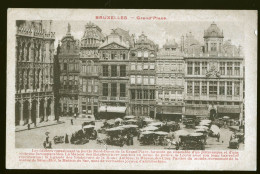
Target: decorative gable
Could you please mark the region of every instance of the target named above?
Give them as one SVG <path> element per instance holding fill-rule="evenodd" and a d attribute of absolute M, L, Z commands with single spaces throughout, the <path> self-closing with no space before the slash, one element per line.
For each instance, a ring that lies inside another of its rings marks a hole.
<path fill-rule="evenodd" d="M 112 43 L 111 43 L 107 45 L 101 47 L 100 49 L 129 49 L 126 47 L 118 44 L 114 42 Z"/>

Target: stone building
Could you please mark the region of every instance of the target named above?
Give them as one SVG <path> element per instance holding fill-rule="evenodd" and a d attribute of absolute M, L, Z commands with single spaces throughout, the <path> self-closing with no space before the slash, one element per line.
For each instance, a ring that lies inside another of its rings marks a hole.
<path fill-rule="evenodd" d="M 15 86 L 16 90 L 15 99 L 16 100 L 15 107 L 15 125 L 22 125 L 30 123 L 37 123 L 54 119 L 54 107 L 53 84 L 53 69 L 54 47 L 55 34 L 52 30 L 52 21 L 24 21 L 18 20 L 16 23 L 17 32 L 16 30 L 16 81 Z"/>
<path fill-rule="evenodd" d="M 99 62 L 101 69 L 101 73 L 99 77 L 100 88 L 99 105 L 100 105 L 99 109 L 99 113 L 101 117 L 110 118 L 114 117 L 123 116 L 129 113 L 128 109 L 129 104 L 128 97 L 129 79 L 128 75 L 129 63 L 129 51 L 133 44 L 133 42 L 130 37 L 129 32 L 119 28 L 112 30 L 111 34 L 106 37 L 104 42 L 99 48 L 99 53 L 100 57 Z"/>
<path fill-rule="evenodd" d="M 78 101 L 79 95 L 79 80 L 80 70 L 79 66 L 80 62 L 80 49 L 79 40 L 74 39 L 74 38 L 71 34 L 71 28 L 70 24 L 68 24 L 67 33 L 61 40 L 60 51 L 58 56 L 60 68 L 60 94 L 61 114 L 64 116 L 68 115 L 70 116 L 76 113 L 77 115 L 79 112 L 79 99 Z"/>
<path fill-rule="evenodd" d="M 97 115 L 98 111 L 99 84 L 100 67 L 99 66 L 99 58 L 98 47 L 103 43 L 104 39 L 104 35 L 102 34 L 102 30 L 96 25 L 90 22 L 86 24 L 84 34 L 81 40 L 80 49 L 80 74 L 79 81 L 80 79 L 79 102 L 79 112 L 81 116 L 88 115 Z"/>
<path fill-rule="evenodd" d="M 134 48 L 131 49 L 130 56 L 130 69 L 129 73 L 130 77 L 130 99 L 129 108 L 130 114 L 137 116 L 146 116 L 155 117 L 156 113 L 155 87 L 156 66 L 155 66 L 158 48 L 158 46 L 154 42 L 147 38 L 147 36 L 142 33 L 134 44 Z"/>
<path fill-rule="evenodd" d="M 217 117 L 228 116 L 235 119 L 241 119 L 242 115 L 243 101 L 243 63 L 244 59 L 241 52 L 241 47 L 238 48 L 232 44 L 230 40 L 223 42 L 224 36 L 223 31 L 221 31 L 215 23 L 212 23 L 207 30 L 204 31 L 204 45 L 202 45 L 200 51 L 189 53 L 191 54 L 186 53 L 184 57 L 185 63 L 185 105 L 185 116 L 198 116 Z"/>
<path fill-rule="evenodd" d="M 156 60 L 156 110 L 157 112 L 156 117 L 159 119 L 177 120 L 182 118 L 184 106 L 183 96 L 184 88 L 184 63 L 183 54 L 180 50 L 175 40 L 169 41 L 167 40 L 162 49 L 159 50 Z"/>

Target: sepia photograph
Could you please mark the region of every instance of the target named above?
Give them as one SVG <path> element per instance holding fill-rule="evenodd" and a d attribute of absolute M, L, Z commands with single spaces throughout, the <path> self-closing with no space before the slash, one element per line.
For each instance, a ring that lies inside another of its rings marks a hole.
<path fill-rule="evenodd" d="M 118 9 L 29 9 L 10 9 L 8 15 L 7 93 L 6 152 L 7 167 L 11 169 L 77 169 L 172 170 L 254 170 L 256 160 L 256 127 L 257 53 L 257 11 L 203 10 L 186 10 Z M 249 160 L 253 163 L 245 162 Z"/>

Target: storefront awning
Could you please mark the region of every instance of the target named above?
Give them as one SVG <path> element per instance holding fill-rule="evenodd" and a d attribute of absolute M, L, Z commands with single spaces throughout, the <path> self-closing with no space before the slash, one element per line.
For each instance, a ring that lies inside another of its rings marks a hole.
<path fill-rule="evenodd" d="M 202 116 L 208 115 L 208 111 L 209 112 L 207 108 L 208 107 L 186 107 L 185 110 L 185 115 L 189 115 Z"/>
<path fill-rule="evenodd" d="M 232 107 L 234 108 L 230 107 L 218 107 L 218 108 L 217 112 L 220 113 L 241 113 L 241 108 L 236 108 Z"/>
<path fill-rule="evenodd" d="M 126 107 L 122 106 L 117 106 L 119 107 L 115 106 L 102 106 L 99 108 L 99 112 L 108 112 L 121 113 L 125 113 L 126 109 Z"/>
<path fill-rule="evenodd" d="M 182 106 L 161 106 L 163 107 L 158 107 L 157 109 L 157 113 L 160 114 L 179 114 L 177 115 L 182 114 Z"/>

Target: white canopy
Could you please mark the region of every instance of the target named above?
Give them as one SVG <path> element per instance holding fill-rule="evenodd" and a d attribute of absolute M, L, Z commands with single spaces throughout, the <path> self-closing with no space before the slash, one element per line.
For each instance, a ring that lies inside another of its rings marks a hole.
<path fill-rule="evenodd" d="M 110 112 L 121 113 L 125 113 L 126 109 L 126 107 L 122 106 L 102 106 L 99 108 L 99 112 Z"/>

